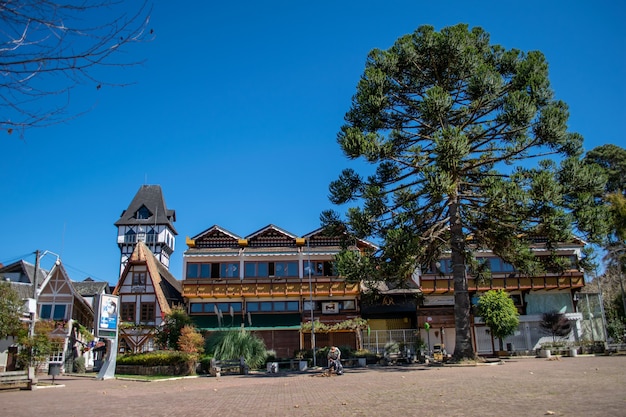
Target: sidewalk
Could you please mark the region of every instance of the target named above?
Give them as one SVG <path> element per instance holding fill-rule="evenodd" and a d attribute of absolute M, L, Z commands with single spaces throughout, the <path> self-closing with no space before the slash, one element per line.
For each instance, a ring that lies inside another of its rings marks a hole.
<path fill-rule="evenodd" d="M 301 372 L 255 373 L 246 376 L 226 375 L 219 378 L 203 377 L 162 381 L 158 383 L 121 380 L 98 380 L 72 375 L 57 377 L 56 381 L 65 388 L 0 393 L 0 398 L 10 416 L 82 416 L 86 414 L 132 416 L 404 416 L 536 416 L 551 415 L 574 416 L 618 416 L 626 414 L 626 356 L 583 356 L 556 360 L 534 359 L 509 359 L 500 365 L 465 367 L 448 366 L 428 367 L 420 365 L 358 368 L 347 368 L 343 376 L 323 377 L 321 370 L 309 370 Z"/>

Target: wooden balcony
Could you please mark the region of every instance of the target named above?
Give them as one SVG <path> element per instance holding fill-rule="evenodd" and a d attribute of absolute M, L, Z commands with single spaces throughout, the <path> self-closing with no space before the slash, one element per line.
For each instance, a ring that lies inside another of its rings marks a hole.
<path fill-rule="evenodd" d="M 183 296 L 187 298 L 235 298 L 282 297 L 310 297 L 311 290 L 313 296 L 355 296 L 359 294 L 359 283 L 348 283 L 335 277 L 313 277 L 310 286 L 308 278 L 303 279 L 295 278 L 273 279 L 268 278 L 256 279 L 245 278 L 241 280 L 237 279 L 189 279 L 182 281 L 183 291 Z"/>
<path fill-rule="evenodd" d="M 547 274 L 542 276 L 534 277 L 519 276 L 515 274 L 506 275 L 496 274 L 489 280 L 480 281 L 473 278 L 468 278 L 468 290 L 474 292 L 483 292 L 494 289 L 494 290 L 503 289 L 508 291 L 521 290 L 550 290 L 580 288 L 584 287 L 584 278 L 581 272 L 577 271 L 559 275 L 555 274 Z M 454 293 L 454 282 L 451 275 L 426 275 L 420 278 L 421 289 L 424 295 L 433 294 Z"/>

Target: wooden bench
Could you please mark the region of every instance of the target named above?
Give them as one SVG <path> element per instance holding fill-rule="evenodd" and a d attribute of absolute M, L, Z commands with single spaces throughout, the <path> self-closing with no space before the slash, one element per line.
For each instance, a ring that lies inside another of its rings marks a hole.
<path fill-rule="evenodd" d="M 626 343 L 615 343 L 613 344 L 608 344 L 605 352 L 609 354 L 614 353 L 616 354 L 622 352 L 626 352 Z"/>
<path fill-rule="evenodd" d="M 0 389 L 13 389 L 20 388 L 31 389 L 31 381 L 29 378 L 27 371 L 10 371 L 6 372 L 0 372 Z"/>
<path fill-rule="evenodd" d="M 245 361 L 243 357 L 238 359 L 222 360 L 218 360 L 212 357 L 210 364 L 210 374 L 213 376 L 219 376 L 225 372 L 233 372 L 237 373 L 241 375 L 247 375 L 249 372 L 249 368 Z"/>

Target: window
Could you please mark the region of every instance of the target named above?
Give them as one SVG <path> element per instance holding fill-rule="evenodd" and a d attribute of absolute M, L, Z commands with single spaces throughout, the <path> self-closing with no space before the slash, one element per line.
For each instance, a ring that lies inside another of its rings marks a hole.
<path fill-rule="evenodd" d="M 303 273 L 304 277 L 309 276 L 309 272 L 313 276 L 333 276 L 337 275 L 332 262 L 328 261 L 309 261 L 304 261 L 303 266 L 304 264 Z"/>
<path fill-rule="evenodd" d="M 233 313 L 241 313 L 242 309 L 242 302 L 224 302 L 222 303 L 190 303 L 190 313 L 199 314 L 203 313 L 208 314 L 215 314 L 218 309 L 224 314 L 229 314 L 232 306 Z"/>
<path fill-rule="evenodd" d="M 153 303 L 141 303 L 140 314 L 141 322 L 153 322 L 155 319 L 155 304 Z"/>
<path fill-rule="evenodd" d="M 132 303 L 124 302 L 122 303 L 121 304 L 121 321 L 135 322 L 135 303 Z"/>
<path fill-rule="evenodd" d="M 265 301 L 263 302 L 248 302 L 246 305 L 246 312 L 256 313 L 259 312 L 274 312 L 299 311 L 299 301 Z"/>
<path fill-rule="evenodd" d="M 220 263 L 220 278 L 239 278 L 239 263 Z"/>
<path fill-rule="evenodd" d="M 269 275 L 268 262 L 245 262 L 244 269 L 245 277 L 268 277 Z"/>
<path fill-rule="evenodd" d="M 136 234 L 132 229 L 128 231 L 127 231 L 124 236 L 124 242 L 127 243 L 136 243 L 137 239 L 136 238 Z"/>
<path fill-rule="evenodd" d="M 148 219 L 151 215 L 150 211 L 149 211 L 145 205 L 142 205 L 141 208 L 138 209 L 135 216 L 136 219 Z"/>
<path fill-rule="evenodd" d="M 65 319 L 66 311 L 66 305 L 55 305 L 54 307 L 53 320 L 63 320 Z"/>
<path fill-rule="evenodd" d="M 186 270 L 186 278 L 211 278 L 211 263 L 188 263 Z"/>
<path fill-rule="evenodd" d="M 157 241 L 157 234 L 153 228 L 151 228 L 148 232 L 146 238 L 146 243 L 156 243 Z"/>
<path fill-rule="evenodd" d="M 146 272 L 133 272 L 132 279 L 132 284 L 133 286 L 138 285 L 145 285 L 146 283 Z"/>
<path fill-rule="evenodd" d="M 52 317 L 51 312 L 52 314 L 52 305 L 48 304 L 45 304 L 41 306 L 40 313 L 40 318 L 43 319 L 51 319 Z"/>
<path fill-rule="evenodd" d="M 272 263 L 270 263 L 270 276 L 273 275 L 277 277 L 298 277 L 298 263 L 295 261 L 291 261 L 289 262 L 277 262 L 273 263 L 274 267 L 274 274 L 271 273 L 271 269 Z"/>
<path fill-rule="evenodd" d="M 40 310 L 40 319 L 65 320 L 66 308 L 67 306 L 64 304 L 57 305 L 47 304 L 42 304 Z"/>

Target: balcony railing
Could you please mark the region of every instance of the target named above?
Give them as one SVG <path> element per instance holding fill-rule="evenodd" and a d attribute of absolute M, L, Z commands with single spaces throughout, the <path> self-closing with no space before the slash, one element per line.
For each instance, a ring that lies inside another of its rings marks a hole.
<path fill-rule="evenodd" d="M 312 277 L 310 285 L 308 278 L 302 279 L 258 278 L 230 279 L 187 279 L 182 282 L 184 297 L 228 298 L 235 297 L 255 297 L 278 296 L 286 297 L 307 296 L 322 296 L 336 296 L 359 295 L 359 284 L 346 282 L 337 278 L 327 277 Z"/>

